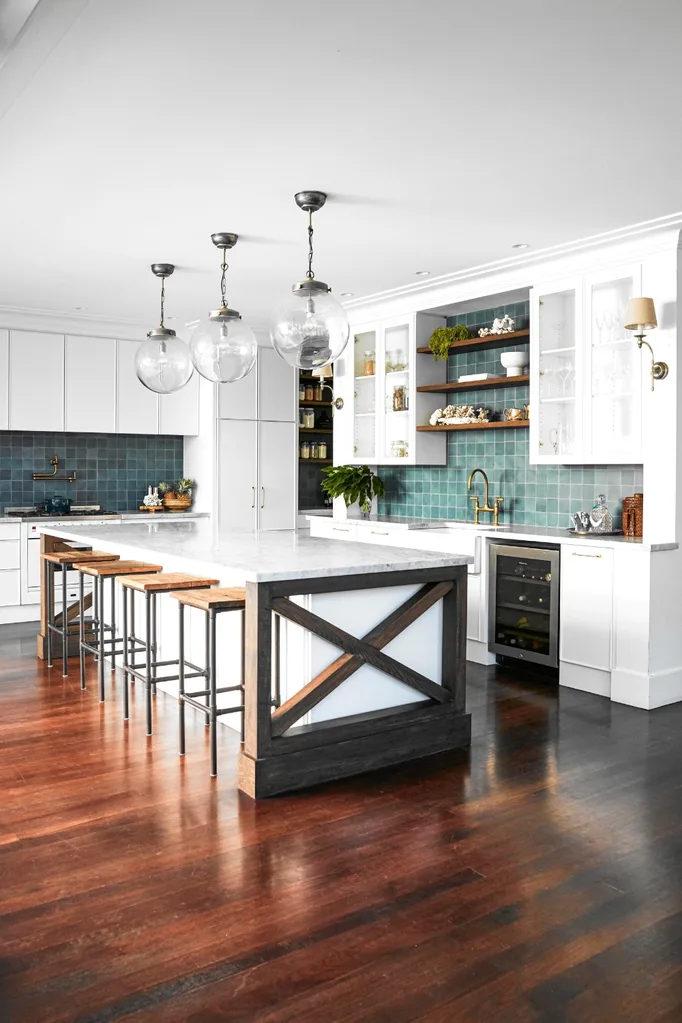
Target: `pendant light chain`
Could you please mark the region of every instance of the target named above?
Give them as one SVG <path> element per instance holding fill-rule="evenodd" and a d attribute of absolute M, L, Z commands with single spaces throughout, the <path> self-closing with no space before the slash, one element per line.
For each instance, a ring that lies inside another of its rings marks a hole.
<path fill-rule="evenodd" d="M 227 305 L 226 294 L 226 272 L 228 268 L 228 265 L 226 261 L 226 256 L 227 248 L 223 248 L 222 251 L 223 255 L 221 265 L 221 307 L 225 309 Z"/>
<path fill-rule="evenodd" d="M 165 279 L 163 276 L 161 279 L 160 310 L 160 328 L 164 328 L 164 315 L 165 293 Z"/>
<path fill-rule="evenodd" d="M 314 231 L 312 223 L 312 210 L 309 211 L 308 236 L 309 251 L 308 260 L 308 270 L 305 277 L 310 280 L 314 279 L 314 273 L 312 268 L 313 256 L 313 233 Z"/>

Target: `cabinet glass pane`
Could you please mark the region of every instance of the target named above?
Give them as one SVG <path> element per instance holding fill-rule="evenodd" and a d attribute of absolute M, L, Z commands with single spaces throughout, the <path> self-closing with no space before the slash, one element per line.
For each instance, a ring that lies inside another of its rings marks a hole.
<path fill-rule="evenodd" d="M 409 420 L 410 368 L 409 326 L 405 324 L 385 329 L 384 338 L 384 403 L 385 417 L 384 458 L 406 458 L 409 454 Z"/>
<path fill-rule="evenodd" d="M 374 459 L 376 450 L 376 334 L 373 330 L 354 335 L 354 455 L 356 459 Z"/>
<path fill-rule="evenodd" d="M 576 447 L 576 289 L 568 289 L 564 291 L 542 295 L 539 300 L 538 320 L 539 338 L 539 395 L 538 424 L 540 455 L 560 457 L 575 454 Z"/>
<path fill-rule="evenodd" d="M 590 289 L 591 405 L 592 451 L 627 455 L 629 451 L 636 457 L 641 443 L 640 426 L 640 354 L 632 338 L 623 327 L 627 302 L 634 292 L 633 276 L 625 276 L 618 279 L 592 284 Z"/>

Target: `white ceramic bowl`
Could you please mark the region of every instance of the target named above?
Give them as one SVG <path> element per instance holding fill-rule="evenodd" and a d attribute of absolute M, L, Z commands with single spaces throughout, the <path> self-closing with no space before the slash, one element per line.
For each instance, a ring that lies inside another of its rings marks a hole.
<path fill-rule="evenodd" d="M 526 352 L 508 352 L 500 354 L 500 360 L 507 372 L 507 376 L 515 376 L 522 375 L 523 369 L 527 363 L 528 355 Z"/>

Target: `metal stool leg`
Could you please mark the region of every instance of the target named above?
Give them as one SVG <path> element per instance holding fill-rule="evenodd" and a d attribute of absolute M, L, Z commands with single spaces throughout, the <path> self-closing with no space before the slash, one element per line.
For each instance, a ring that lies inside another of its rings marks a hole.
<path fill-rule="evenodd" d="M 135 638 L 136 634 L 135 629 L 135 591 L 131 589 L 130 592 L 124 587 L 124 595 L 129 593 L 130 607 L 130 640 L 129 661 L 130 665 L 135 663 Z M 129 681 L 134 682 L 134 677 Z"/>
<path fill-rule="evenodd" d="M 158 660 L 157 625 L 157 603 L 156 599 L 157 595 L 154 591 L 151 601 L 152 621 L 152 645 L 153 661 Z M 157 695 L 157 682 L 156 684 L 157 671 L 156 667 L 152 667 L 151 682 L 153 695 Z"/>
<path fill-rule="evenodd" d="M 178 604 L 179 612 L 179 648 L 178 652 L 179 662 L 179 755 L 184 756 L 186 751 L 185 742 L 185 702 L 183 698 L 185 691 L 185 646 L 184 623 L 184 606 L 181 600 Z"/>
<path fill-rule="evenodd" d="M 51 570 L 51 563 L 45 560 L 44 564 L 46 597 L 47 647 L 47 667 L 53 667 L 52 627 L 54 623 L 54 605 L 53 582 L 53 576 Z"/>
<path fill-rule="evenodd" d="M 94 581 L 98 587 L 99 617 L 99 631 L 98 649 L 99 699 L 101 703 L 105 701 L 104 655 L 104 642 L 105 638 L 104 625 L 104 578 L 101 576 Z"/>
<path fill-rule="evenodd" d="M 210 671 L 211 630 L 210 621 L 210 615 L 207 611 L 205 618 L 205 664 L 207 671 Z M 207 693 L 205 699 L 206 706 L 205 723 L 206 728 L 210 726 L 210 695 L 208 691 L 211 687 L 207 684 Z"/>
<path fill-rule="evenodd" d="M 62 629 L 63 677 L 68 676 L 68 625 L 67 602 L 67 566 L 64 562 L 62 565 Z"/>
<path fill-rule="evenodd" d="M 111 647 L 111 671 L 115 673 L 116 667 L 116 604 L 115 581 L 115 577 L 111 577 L 111 630 L 110 635 L 112 640 Z"/>
<path fill-rule="evenodd" d="M 80 686 L 83 691 L 86 687 L 85 680 L 85 651 L 84 647 L 85 639 L 84 591 L 84 573 L 79 571 L 79 658 L 80 680 Z"/>
<path fill-rule="evenodd" d="M 240 612 L 241 616 L 241 666 L 240 681 L 241 689 L 240 694 L 241 706 L 241 710 L 240 714 L 241 718 L 240 739 L 242 743 L 245 741 L 245 628 L 246 622 L 244 609 Z"/>
<path fill-rule="evenodd" d="M 124 696 L 124 721 L 129 720 L 129 678 L 127 670 L 128 664 L 128 647 L 129 643 L 128 626 L 128 591 L 126 587 L 122 587 L 122 622 L 123 636 L 122 653 Z"/>
<path fill-rule="evenodd" d="M 209 641 L 209 647 L 210 655 L 208 665 L 208 687 L 210 695 L 210 739 L 211 761 L 211 777 L 217 776 L 217 705 L 216 682 L 216 616 L 215 611 L 211 610 L 208 615 L 210 636 Z"/>
<path fill-rule="evenodd" d="M 100 618 L 99 609 L 99 588 L 97 578 L 95 578 L 93 582 L 93 619 L 92 623 L 93 637 L 95 641 L 99 633 L 99 622 Z M 94 658 L 96 664 L 98 661 L 98 653 L 94 653 Z M 97 646 L 96 641 L 93 645 Z"/>
<path fill-rule="evenodd" d="M 152 650 L 152 602 L 150 593 L 146 591 L 145 598 L 146 634 L 145 639 L 146 663 L 146 670 L 145 674 L 146 680 L 145 687 L 146 709 L 146 733 L 148 737 L 152 735 Z"/>

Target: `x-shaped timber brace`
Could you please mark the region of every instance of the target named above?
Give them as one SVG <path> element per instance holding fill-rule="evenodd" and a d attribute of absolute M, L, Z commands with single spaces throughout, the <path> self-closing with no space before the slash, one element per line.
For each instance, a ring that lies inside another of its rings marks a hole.
<path fill-rule="evenodd" d="M 465 713 L 466 597 L 467 578 L 466 565 L 442 568 L 247 584 L 246 611 L 245 740 L 239 763 L 239 788 L 254 798 L 266 797 L 470 744 L 470 715 Z M 274 613 L 341 649 L 343 653 L 273 712 L 271 707 L 272 653 L 272 622 Z M 366 663 L 378 669 L 428 698 L 401 706 L 304 725 L 296 723 Z M 291 601 L 290 596 L 416 585 L 421 588 L 360 639 Z M 392 640 L 442 600 L 441 685 L 382 651 Z"/>

